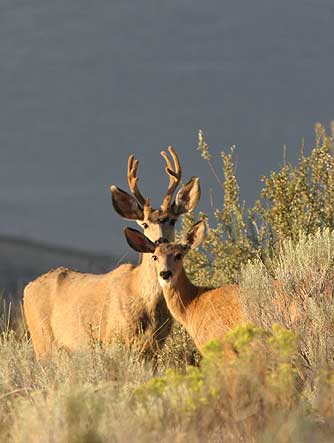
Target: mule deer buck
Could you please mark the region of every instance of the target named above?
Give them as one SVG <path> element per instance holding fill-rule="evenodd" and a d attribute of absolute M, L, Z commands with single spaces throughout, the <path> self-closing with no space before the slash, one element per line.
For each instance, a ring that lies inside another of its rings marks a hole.
<path fill-rule="evenodd" d="M 166 306 L 151 257 L 143 254 L 141 263 L 136 266 L 125 263 L 109 273 L 98 275 L 77 272 L 66 268 L 59 268 L 48 272 L 27 285 L 24 291 L 24 310 L 37 360 L 57 349 L 63 348 L 70 352 L 85 346 L 93 339 L 102 343 L 109 343 L 119 338 L 130 346 L 139 342 L 141 351 L 151 351 L 159 348 L 164 342 L 171 328 L 171 316 Z M 173 163 L 165 151 L 161 153 L 166 162 L 165 170 L 169 177 L 169 184 L 166 195 L 159 209 L 153 209 L 148 199 L 144 198 L 139 190 L 137 173 L 138 161 L 131 155 L 128 162 L 128 184 L 133 195 L 128 194 L 115 186 L 111 187 L 113 205 L 117 212 L 125 218 L 138 221 L 152 243 L 174 239 L 175 223 L 180 215 L 195 208 L 200 197 L 199 179 L 194 177 L 180 188 L 173 202 L 173 195 L 181 179 L 181 166 L 177 155 L 173 148 L 168 147 Z"/>
<path fill-rule="evenodd" d="M 189 250 L 198 246 L 204 241 L 206 233 L 206 226 L 204 221 L 199 221 L 187 233 L 185 243 L 167 243 L 155 244 L 142 233 L 134 229 L 126 228 L 125 233 L 129 245 L 135 250 L 143 253 L 150 254 L 150 258 L 154 264 L 159 281 L 168 307 L 174 318 L 184 326 L 194 341 L 199 350 L 209 341 L 214 339 L 222 340 L 227 331 L 242 322 L 243 317 L 238 295 L 239 287 L 235 285 L 225 285 L 216 289 L 200 287 L 192 284 L 187 276 L 183 266 L 182 259 Z"/>

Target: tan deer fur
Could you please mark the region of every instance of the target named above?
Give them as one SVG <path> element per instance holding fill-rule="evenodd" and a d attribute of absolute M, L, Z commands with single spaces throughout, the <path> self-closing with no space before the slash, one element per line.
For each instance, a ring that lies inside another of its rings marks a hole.
<path fill-rule="evenodd" d="M 53 350 L 63 348 L 69 351 L 74 351 L 94 341 L 109 343 L 115 340 L 121 340 L 130 345 L 136 344 L 143 351 L 158 349 L 164 342 L 171 327 L 171 315 L 166 305 L 151 256 L 143 254 L 141 263 L 137 266 L 125 264 L 110 272 L 102 275 L 86 274 L 63 268 L 52 270 L 27 285 L 24 291 L 24 311 L 37 359 L 50 354 Z M 195 177 L 181 187 L 175 198 L 174 203 L 163 209 L 152 209 L 148 200 L 143 198 L 138 190 L 136 172 L 138 164 L 130 155 L 128 169 L 129 186 L 135 196 L 130 195 L 115 186 L 111 188 L 114 207 L 119 214 L 128 219 L 135 220 L 141 225 L 152 242 L 174 240 L 175 223 L 180 214 L 195 208 L 200 196 L 199 179 Z M 181 170 L 174 172 L 180 180 Z M 169 152 L 176 156 L 175 151 L 169 147 Z M 168 167 L 172 164 L 169 160 Z"/>
<path fill-rule="evenodd" d="M 131 247 L 138 251 L 151 253 L 151 259 L 155 266 L 159 281 L 169 310 L 174 318 L 184 326 L 194 341 L 199 350 L 211 340 L 222 340 L 228 331 L 242 322 L 243 316 L 239 298 L 239 285 L 227 285 L 217 288 L 205 288 L 194 285 L 187 276 L 181 260 L 191 247 L 198 246 L 204 239 L 205 225 L 203 221 L 195 224 L 189 233 L 187 242 L 182 244 L 174 243 L 163 243 L 156 246 L 140 232 L 129 228 L 124 231 Z"/>
<path fill-rule="evenodd" d="M 227 332 L 242 322 L 243 316 L 239 300 L 239 289 L 238 285 L 227 285 L 217 288 L 205 288 L 196 286 L 191 283 L 184 270 L 182 270 L 179 276 L 177 285 L 163 285 L 163 292 L 168 308 L 171 312 L 174 318 L 184 326 L 194 341 L 195 345 L 200 349 L 211 340 L 222 340 Z M 156 254 L 164 254 L 167 252 L 164 244 Z M 168 253 L 176 254 L 177 248 L 168 249 Z"/>
<path fill-rule="evenodd" d="M 184 243 L 166 243 L 155 245 L 140 232 L 130 228 L 126 228 L 125 233 L 129 245 L 135 250 L 151 254 L 167 306 L 174 318 L 185 327 L 199 350 L 211 340 L 222 340 L 227 332 L 236 326 L 247 320 L 243 312 L 239 296 L 239 285 L 224 285 L 218 288 L 207 288 L 194 285 L 187 276 L 183 266 L 182 259 L 189 249 L 198 246 L 205 240 L 205 223 L 201 220 L 189 230 Z M 279 309 L 288 309 L 292 323 L 296 320 L 296 306 L 294 302 L 290 302 L 287 296 L 281 289 L 281 285 L 276 281 L 275 286 L 277 292 L 273 301 Z"/>

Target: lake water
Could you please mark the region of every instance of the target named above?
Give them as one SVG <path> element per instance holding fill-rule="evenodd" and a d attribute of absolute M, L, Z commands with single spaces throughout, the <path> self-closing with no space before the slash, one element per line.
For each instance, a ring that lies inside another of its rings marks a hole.
<path fill-rule="evenodd" d="M 127 250 L 122 232 L 125 223 L 113 213 L 108 187 L 113 183 L 125 188 L 127 155 L 134 151 L 140 160 L 141 188 L 158 205 L 167 184 L 159 151 L 171 143 L 180 152 L 185 178 L 195 175 L 201 176 L 203 191 L 200 209 L 208 209 L 208 188 L 213 187 L 216 205 L 220 203 L 220 193 L 206 165 L 195 150 L 198 128 L 203 128 L 215 153 L 236 143 L 238 170 L 243 199 L 251 203 L 259 191 L 259 176 L 278 166 L 282 156 L 282 145 L 287 143 L 289 159 L 297 158 L 301 136 L 310 143 L 313 137 L 313 123 L 318 120 L 327 122 L 334 117 L 333 98 L 334 40 L 333 35 L 334 2 L 330 0 L 197 1 L 183 0 L 163 2 L 144 0 L 140 2 L 98 0 L 94 1 L 0 0 L 0 232 L 93 251 L 120 254 Z"/>

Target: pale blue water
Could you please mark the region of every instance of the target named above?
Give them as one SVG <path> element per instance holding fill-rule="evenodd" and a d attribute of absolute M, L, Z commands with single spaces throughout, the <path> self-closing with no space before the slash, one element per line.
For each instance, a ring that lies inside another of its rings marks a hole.
<path fill-rule="evenodd" d="M 127 250 L 122 234 L 123 221 L 113 214 L 108 188 L 112 182 L 126 188 L 125 168 L 128 154 L 134 150 L 141 160 L 140 173 L 142 190 L 158 204 L 167 182 L 159 155 L 160 148 L 172 144 L 179 150 L 184 168 L 184 176 L 200 175 L 204 191 L 200 209 L 208 209 L 208 187 L 214 187 L 218 204 L 220 194 L 208 169 L 195 150 L 198 128 L 203 128 L 216 152 L 233 143 L 238 145 L 238 170 L 243 198 L 250 202 L 258 195 L 260 175 L 277 166 L 282 157 L 282 144 L 287 143 L 289 158 L 296 159 L 301 136 L 312 141 L 315 120 L 328 121 L 334 117 L 333 100 L 334 39 L 333 34 L 334 4 L 333 0 L 195 1 L 177 0 L 132 2 L 126 1 L 0 0 L 0 231 L 82 249 L 120 253 Z"/>

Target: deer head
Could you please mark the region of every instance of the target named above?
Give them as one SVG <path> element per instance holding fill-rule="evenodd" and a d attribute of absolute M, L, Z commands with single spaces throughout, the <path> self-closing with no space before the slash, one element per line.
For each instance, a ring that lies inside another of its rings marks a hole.
<path fill-rule="evenodd" d="M 154 243 L 140 231 L 130 228 L 126 228 L 124 232 L 129 246 L 138 252 L 152 254 L 152 258 L 159 280 L 159 282 L 162 287 L 170 285 L 176 286 L 179 277 L 183 269 L 182 259 L 190 249 L 195 248 L 202 244 L 206 236 L 206 223 L 202 220 L 191 226 L 182 242 L 178 243 Z"/>
<path fill-rule="evenodd" d="M 144 229 L 146 237 L 153 242 L 166 240 L 173 241 L 175 234 L 175 224 L 180 215 L 192 210 L 196 207 L 200 197 L 200 185 L 198 177 L 193 177 L 179 189 L 173 202 L 173 195 L 181 180 L 182 171 L 179 159 L 174 149 L 170 146 L 168 149 L 171 159 L 164 150 L 161 154 L 166 163 L 165 171 L 169 177 L 169 183 L 167 191 L 160 208 L 156 209 L 152 208 L 149 199 L 143 196 L 138 187 L 138 179 L 137 172 L 139 161 L 134 158 L 134 155 L 130 155 L 128 161 L 128 183 L 132 195 L 115 186 L 111 186 L 112 200 L 113 206 L 117 213 L 128 220 L 134 220 Z"/>

